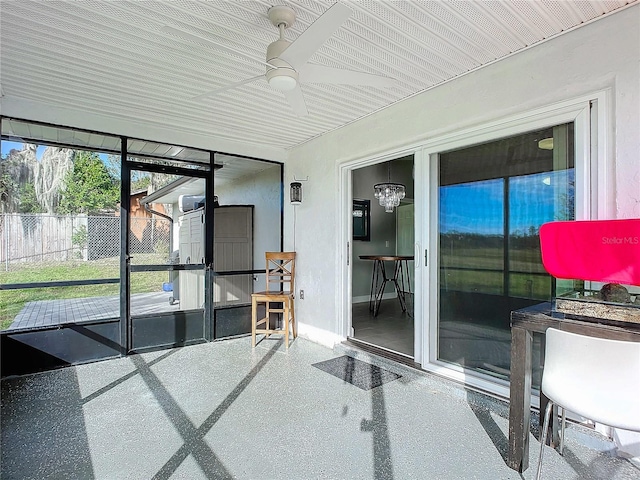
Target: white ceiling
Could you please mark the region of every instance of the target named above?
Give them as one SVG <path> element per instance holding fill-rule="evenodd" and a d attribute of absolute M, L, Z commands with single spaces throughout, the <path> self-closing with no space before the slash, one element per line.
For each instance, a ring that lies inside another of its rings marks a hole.
<path fill-rule="evenodd" d="M 304 83 L 302 89 L 310 115 L 298 118 L 284 101 L 283 93 L 271 89 L 264 79 L 205 98 L 192 97 L 263 73 L 267 45 L 278 38 L 278 30 L 267 20 L 267 9 L 275 3 L 291 6 L 297 15 L 296 24 L 285 32 L 287 40 L 294 40 L 336 1 L 332 0 L 248 0 L 244 1 L 144 0 L 95 0 L 73 1 L 39 0 L 0 0 L 0 84 L 4 98 L 45 103 L 154 127 L 170 127 L 178 131 L 256 145 L 287 149 L 432 87 L 637 2 L 623 0 L 399 1 L 367 0 L 343 1 L 354 13 L 308 62 L 395 78 L 394 87 L 382 88 Z M 190 34 L 190 39 L 161 31 L 165 26 Z"/>

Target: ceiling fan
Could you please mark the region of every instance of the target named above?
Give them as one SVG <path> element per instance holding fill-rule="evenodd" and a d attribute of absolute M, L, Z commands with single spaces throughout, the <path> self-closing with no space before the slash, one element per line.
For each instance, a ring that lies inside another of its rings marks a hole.
<path fill-rule="evenodd" d="M 296 17 L 293 9 L 286 6 L 273 6 L 267 11 L 270 22 L 279 29 L 280 37 L 268 46 L 266 58 L 266 73 L 230 84 L 194 97 L 196 99 L 217 94 L 264 78 L 273 89 L 281 91 L 296 115 L 305 116 L 309 113 L 299 83 L 318 83 L 352 85 L 364 85 L 378 87 L 387 87 L 393 85 L 394 79 L 387 77 L 306 63 L 309 59 L 341 26 L 353 13 L 351 9 L 340 3 L 335 3 L 313 23 L 294 41 L 290 42 L 284 38 L 284 31 L 293 25 Z M 247 57 L 247 55 L 234 49 L 181 31 L 169 26 L 163 26 L 162 31 L 193 40 L 199 43 L 210 43 L 217 47 L 235 54 Z"/>

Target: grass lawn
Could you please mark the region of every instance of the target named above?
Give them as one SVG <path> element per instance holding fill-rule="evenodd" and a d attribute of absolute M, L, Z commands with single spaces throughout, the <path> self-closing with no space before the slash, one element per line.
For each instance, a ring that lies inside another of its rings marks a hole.
<path fill-rule="evenodd" d="M 1 279 L 0 283 L 4 284 L 48 282 L 53 281 L 90 280 L 120 277 L 120 270 L 119 259 L 109 259 L 87 262 L 80 261 L 40 264 L 29 264 L 1 274 Z M 0 330 L 6 329 L 28 301 L 81 298 L 99 296 L 114 296 L 119 295 L 120 283 L 115 284 L 36 288 L 9 290 L 0 290 Z M 140 293 L 156 292 L 162 290 L 162 283 L 167 281 L 168 276 L 167 272 L 146 272 L 142 274 L 135 274 L 131 287 L 131 294 Z M 155 259 L 151 257 L 144 263 L 164 263 L 164 259 Z"/>
<path fill-rule="evenodd" d="M 454 291 L 465 291 L 500 295 L 504 294 L 505 289 L 503 271 L 505 263 L 503 249 L 482 247 L 480 248 L 456 248 L 449 251 L 441 250 L 440 260 L 441 270 L 440 282 L 442 287 Z M 535 249 L 518 249 L 512 248 L 509 253 L 509 295 L 516 297 L 549 300 L 551 295 L 551 278 L 543 268 L 539 250 Z"/>

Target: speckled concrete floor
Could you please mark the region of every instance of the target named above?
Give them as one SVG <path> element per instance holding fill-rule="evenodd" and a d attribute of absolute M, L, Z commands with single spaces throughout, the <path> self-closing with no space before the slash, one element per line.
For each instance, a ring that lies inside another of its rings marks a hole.
<path fill-rule="evenodd" d="M 507 479 L 534 478 L 533 466 L 521 475 L 506 467 L 507 405 L 442 380 L 358 352 L 355 356 L 400 374 L 400 378 L 366 391 L 311 365 L 349 353 L 342 345 L 333 351 L 299 338 L 286 353 L 280 340 L 264 340 L 252 351 L 248 337 L 101 362 L 2 381 L 1 479 L 145 479 L 149 478 L 216 479 Z M 640 471 L 626 461 L 602 451 L 611 445 L 573 426 L 569 432 L 564 458 L 550 449 L 545 457 L 545 479 L 639 479 Z M 531 436 L 531 456 L 533 465 L 538 454 L 538 442 Z"/>

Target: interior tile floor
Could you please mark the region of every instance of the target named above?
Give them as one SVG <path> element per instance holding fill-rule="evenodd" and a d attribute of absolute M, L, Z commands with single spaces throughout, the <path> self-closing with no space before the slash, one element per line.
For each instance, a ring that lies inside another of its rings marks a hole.
<path fill-rule="evenodd" d="M 412 294 L 407 293 L 407 311 L 404 313 L 397 298 L 382 300 L 376 317 L 370 310 L 368 302 L 352 304 L 352 325 L 354 329 L 354 338 L 361 341 L 414 358 L 414 327 Z"/>
<path fill-rule="evenodd" d="M 471 323 L 462 319 L 458 321 L 448 321 L 439 323 L 440 344 L 440 359 L 462 366 L 506 380 L 509 374 L 511 336 L 509 331 Z M 414 333 L 413 294 L 407 294 L 407 312 L 403 312 L 397 298 L 382 300 L 377 317 L 370 311 L 368 302 L 352 304 L 352 325 L 354 329 L 354 339 L 364 342 L 377 347 L 401 354 L 412 359 L 414 355 Z M 534 345 L 534 358 L 533 385 L 539 386 L 541 378 L 540 368 L 534 365 L 539 365 L 539 346 L 537 341 Z"/>
<path fill-rule="evenodd" d="M 532 466 L 521 475 L 505 465 L 508 425 L 506 404 L 439 378 L 339 345 L 332 350 L 298 337 L 286 351 L 281 339 L 273 336 L 252 349 L 246 337 L 92 363 L 29 376 L 6 379 L 1 382 L 1 476 L 3 480 L 56 478 L 99 479 L 266 479 L 531 479 L 536 474 Z M 640 472 L 631 463 L 610 453 L 611 443 L 581 427 L 570 426 L 564 456 L 547 448 L 544 479 L 638 479 Z M 395 373 L 377 388 L 364 389 L 312 365 L 347 354 Z M 530 456 L 534 465 L 540 448 L 532 428 Z"/>

